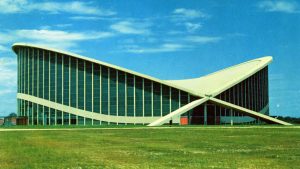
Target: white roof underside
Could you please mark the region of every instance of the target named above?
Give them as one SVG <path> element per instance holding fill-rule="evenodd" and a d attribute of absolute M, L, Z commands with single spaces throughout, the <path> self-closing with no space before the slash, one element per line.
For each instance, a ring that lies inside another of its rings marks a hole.
<path fill-rule="evenodd" d="M 162 80 L 146 75 L 136 72 L 114 65 L 90 58 L 76 54 L 60 50 L 50 48 L 38 45 L 29 44 L 25 43 L 15 43 L 12 48 L 17 54 L 17 47 L 30 47 L 42 49 L 51 51 L 71 56 L 77 58 L 89 61 L 112 68 L 129 73 L 148 79 L 153 81 L 173 87 L 187 92 L 193 95 L 203 97 L 206 95 L 210 95 L 214 96 L 231 87 L 247 78 L 252 75 L 266 66 L 272 61 L 272 57 L 269 56 L 256 59 L 233 66 L 222 70 L 199 78 L 182 80 Z"/>
<path fill-rule="evenodd" d="M 272 61 L 272 57 L 271 56 L 267 56 L 265 57 L 259 58 L 230 67 L 202 77 L 198 78 L 182 80 L 172 80 L 166 81 L 175 85 L 187 88 L 191 90 L 195 93 L 208 96 L 214 96 L 242 81 L 250 76 L 254 74 L 266 66 Z"/>

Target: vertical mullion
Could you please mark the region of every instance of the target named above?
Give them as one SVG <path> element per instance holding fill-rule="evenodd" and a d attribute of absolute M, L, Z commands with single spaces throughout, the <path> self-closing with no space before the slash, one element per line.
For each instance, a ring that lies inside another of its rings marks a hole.
<path fill-rule="evenodd" d="M 127 117 L 127 73 L 125 73 L 125 117 Z"/>
<path fill-rule="evenodd" d="M 61 84 L 62 82 L 61 86 L 62 90 L 60 91 L 62 92 L 61 95 L 62 95 L 61 99 L 61 103 L 64 104 L 64 66 L 65 68 L 64 63 L 64 55 L 61 55 L 62 59 L 62 63 L 61 61 L 62 65 L 62 70 L 61 75 L 62 73 L 62 77 Z M 64 111 L 62 111 L 62 120 L 61 124 L 64 125 Z"/>
<path fill-rule="evenodd" d="M 119 72 L 120 71 L 116 70 L 116 116 L 118 117 L 119 116 L 118 113 L 119 113 L 118 110 L 119 105 L 118 100 L 118 88 L 119 84 L 118 86 L 119 82 L 118 84 L 119 76 L 118 78 L 119 74 Z M 118 122 L 117 123 L 118 125 Z"/>
<path fill-rule="evenodd" d="M 153 117 L 154 109 L 154 102 L 153 104 L 154 100 L 153 96 L 154 94 L 153 85 L 153 81 L 151 81 L 151 117 Z"/>
<path fill-rule="evenodd" d="M 179 103 L 178 108 L 182 107 L 181 106 L 181 90 L 177 90 L 179 91 L 178 100 L 178 105 Z"/>
<path fill-rule="evenodd" d="M 69 87 L 68 89 L 69 91 L 68 90 L 69 95 L 69 99 L 68 102 L 69 100 L 68 106 L 71 106 L 71 62 L 72 58 L 71 57 L 67 57 L 69 58 L 69 74 L 68 78 L 69 76 L 68 87 Z M 72 114 L 68 113 L 69 117 L 69 125 L 71 125 L 71 115 Z"/>
<path fill-rule="evenodd" d="M 37 55 L 36 60 L 37 58 L 36 63 L 37 61 L 37 67 L 36 71 L 38 72 L 36 72 L 37 78 L 37 84 L 35 84 L 37 89 L 36 92 L 36 96 L 39 97 L 40 97 L 39 92 L 39 59 L 40 61 L 39 56 L 39 52 L 41 52 L 37 49 L 36 48 L 37 52 Z M 39 124 L 39 114 L 40 108 L 38 108 L 42 105 L 38 105 L 37 108 L 37 124 Z"/>
<path fill-rule="evenodd" d="M 43 85 L 45 86 L 45 52 L 43 49 L 43 71 L 42 69 L 43 73 L 42 72 L 43 75 Z M 43 87 L 43 98 L 45 98 L 45 88 L 44 90 L 45 87 Z M 43 119 L 44 121 L 44 116 Z M 43 110 L 44 112 L 44 109 Z"/>
<path fill-rule="evenodd" d="M 48 100 L 51 100 L 50 93 L 51 86 L 50 85 L 50 81 L 53 79 L 50 79 L 51 69 L 50 70 L 51 64 L 50 62 L 51 54 L 52 53 L 48 52 L 49 56 L 48 57 Z M 48 109 L 48 118 L 49 116 L 48 121 L 49 126 L 51 123 L 50 124 L 51 119 L 50 106 Z"/>
<path fill-rule="evenodd" d="M 28 95 L 29 93 L 29 74 L 30 76 L 29 71 L 29 62 L 30 52 L 30 48 L 27 48 L 27 84 L 25 88 L 25 89 L 27 93 Z M 27 90 L 26 88 L 27 86 Z"/>
<path fill-rule="evenodd" d="M 161 110 L 160 114 L 161 112 L 160 116 L 162 117 L 163 113 L 162 106 L 163 108 L 162 103 L 162 98 L 163 100 L 162 93 L 162 84 L 160 84 L 160 112 Z"/>
<path fill-rule="evenodd" d="M 143 111 L 142 109 L 143 115 L 142 115 L 144 118 L 145 114 L 145 100 L 144 91 L 145 89 L 144 78 L 142 78 L 142 107 Z"/>
<path fill-rule="evenodd" d="M 134 117 L 136 117 L 136 97 L 135 97 L 136 95 L 135 91 L 136 93 L 135 87 L 136 89 L 136 78 L 134 74 L 133 76 L 134 83 L 133 88 L 133 101 L 134 107 L 133 105 L 134 113 Z"/>
<path fill-rule="evenodd" d="M 108 106 L 108 113 L 106 114 L 110 115 L 110 68 L 109 67 L 107 68 L 108 72 L 108 83 L 107 81 L 108 89 L 108 104 L 107 102 Z M 110 121 L 107 123 L 110 124 Z"/>
<path fill-rule="evenodd" d="M 172 90 L 171 92 L 172 88 L 170 86 L 169 89 L 169 111 L 168 115 L 172 110 L 172 106 L 171 108 L 172 100 L 171 101 L 172 98 Z"/>
<path fill-rule="evenodd" d="M 79 99 L 78 94 L 78 60 L 76 57 L 76 107 L 78 110 L 78 97 Z M 78 117 L 76 114 L 76 124 L 77 126 L 79 122 L 78 121 Z"/>
<path fill-rule="evenodd" d="M 84 98 L 84 109 L 86 112 L 86 70 L 87 72 L 86 67 L 86 61 L 83 61 L 84 65 L 84 69 L 83 67 L 84 73 L 84 79 L 83 77 L 84 83 L 83 81 L 84 88 L 83 92 Z"/>
<path fill-rule="evenodd" d="M 37 89 L 36 93 L 37 97 L 40 97 L 39 92 L 39 65 L 40 57 L 39 59 L 40 52 L 41 51 L 37 49 L 37 61 L 36 59 L 37 64 L 37 68 L 36 71 L 37 69 L 36 75 L 37 73 L 37 83 L 36 86 L 37 84 Z"/>
<path fill-rule="evenodd" d="M 92 96 L 92 104 L 91 102 L 92 106 L 92 111 L 94 114 L 94 64 L 92 61 L 91 65 L 92 63 L 92 83 L 91 81 L 92 85 L 92 94 L 91 92 Z M 93 121 L 92 119 L 92 125 L 93 123 L 94 119 Z"/>
<path fill-rule="evenodd" d="M 55 97 L 55 101 L 57 104 L 57 53 L 55 53 L 55 72 L 54 70 L 55 74 L 55 92 L 54 93 Z M 57 109 L 55 109 L 55 125 L 57 125 Z"/>

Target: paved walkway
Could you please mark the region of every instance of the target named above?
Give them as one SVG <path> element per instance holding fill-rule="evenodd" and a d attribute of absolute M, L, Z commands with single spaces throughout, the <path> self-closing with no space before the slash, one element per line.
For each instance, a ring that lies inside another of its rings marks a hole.
<path fill-rule="evenodd" d="M 11 131 L 67 131 L 86 130 L 136 130 L 147 129 L 145 130 L 152 129 L 197 129 L 201 130 L 212 129 L 236 129 L 234 128 L 241 129 L 245 129 L 254 128 L 261 129 L 265 128 L 284 129 L 288 129 L 295 128 L 300 129 L 300 126 L 255 126 L 217 126 L 219 127 L 211 126 L 190 126 L 184 127 L 174 126 L 170 127 L 166 126 L 162 127 L 148 127 L 144 126 L 146 127 L 131 127 L 125 128 L 119 127 L 121 128 L 116 127 L 112 128 L 69 128 L 0 128 L 0 132 Z"/>

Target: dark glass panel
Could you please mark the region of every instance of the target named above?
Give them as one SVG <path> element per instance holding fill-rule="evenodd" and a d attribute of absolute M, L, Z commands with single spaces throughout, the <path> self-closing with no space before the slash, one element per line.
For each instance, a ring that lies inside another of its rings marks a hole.
<path fill-rule="evenodd" d="M 126 95 L 125 90 L 126 92 L 125 86 L 126 88 L 125 81 L 125 73 L 120 71 L 118 71 L 118 116 L 125 116 L 125 97 Z"/>
<path fill-rule="evenodd" d="M 63 63 L 64 61 L 63 66 L 64 64 L 63 71 L 63 104 L 65 105 L 69 105 L 69 96 L 70 98 L 69 93 L 70 95 L 69 91 L 70 85 L 69 87 L 70 83 L 70 75 L 69 77 L 70 71 L 70 62 L 69 58 L 71 57 L 64 55 L 63 58 L 64 56 Z"/>
<path fill-rule="evenodd" d="M 153 116 L 161 116 L 161 85 L 159 83 L 155 82 L 153 82 Z"/>
<path fill-rule="evenodd" d="M 34 52 L 32 48 L 29 48 L 29 61 L 28 65 L 29 69 L 28 76 L 29 81 L 28 82 L 28 93 L 29 95 L 33 95 L 33 88 L 32 90 L 33 84 L 33 74 L 34 76 L 33 72 L 34 64 L 33 59 L 34 55 L 33 51 Z"/>
<path fill-rule="evenodd" d="M 42 105 L 38 105 L 38 123 L 39 125 L 43 125 L 43 117 L 44 119 L 43 113 L 44 115 L 43 106 Z"/>
<path fill-rule="evenodd" d="M 55 102 L 55 91 L 56 93 L 55 82 L 56 82 L 55 75 L 56 59 L 55 53 L 51 52 L 50 53 L 50 100 L 54 102 Z"/>
<path fill-rule="evenodd" d="M 76 115 L 72 114 L 70 116 L 70 121 L 71 125 L 77 125 L 78 124 L 77 117 Z"/>
<path fill-rule="evenodd" d="M 99 113 L 100 113 L 100 66 L 98 64 L 94 64 L 94 82 L 93 80 L 94 86 L 93 84 L 94 88 L 94 92 L 93 90 L 94 94 L 93 92 L 94 97 L 93 102 L 94 100 L 93 107 L 94 105 L 93 111 Z"/>
<path fill-rule="evenodd" d="M 144 116 L 152 116 L 152 84 L 150 80 L 144 79 Z"/>
<path fill-rule="evenodd" d="M 86 118 L 85 120 L 85 124 L 88 125 L 92 125 L 93 124 L 93 120 L 89 118 Z"/>
<path fill-rule="evenodd" d="M 69 115 L 71 114 L 64 112 L 63 113 L 63 125 L 69 125 L 69 121 L 70 119 Z"/>
<path fill-rule="evenodd" d="M 104 114 L 108 114 L 108 93 L 109 95 L 108 90 L 108 68 L 104 66 L 101 66 L 101 113 Z"/>
<path fill-rule="evenodd" d="M 37 118 L 38 114 L 37 113 L 38 109 L 37 108 L 37 104 L 33 103 L 32 105 L 32 109 L 33 113 L 32 112 L 33 118 L 33 124 L 36 125 L 37 125 Z"/>
<path fill-rule="evenodd" d="M 171 109 L 172 107 L 171 112 L 172 112 L 178 109 L 179 107 L 179 90 L 174 88 L 171 88 Z"/>
<path fill-rule="evenodd" d="M 130 74 L 127 74 L 127 116 L 134 116 L 134 76 Z"/>
<path fill-rule="evenodd" d="M 109 84 L 110 98 L 109 96 L 110 100 L 109 99 L 110 106 L 110 115 L 117 115 L 117 97 L 116 93 L 117 95 L 116 86 L 116 70 L 111 68 L 110 70 L 109 68 L 110 73 Z"/>
<path fill-rule="evenodd" d="M 187 93 L 183 91 L 181 91 L 180 94 L 180 107 L 184 106 L 184 105 L 188 104 L 188 93 Z"/>
<path fill-rule="evenodd" d="M 85 84 L 84 77 L 84 69 L 85 61 L 83 60 L 78 60 L 78 99 L 77 97 L 78 101 L 78 107 L 79 109 L 83 109 L 84 111 L 84 106 L 85 100 L 84 95 L 85 97 L 84 92 L 84 82 Z"/>
<path fill-rule="evenodd" d="M 84 125 L 84 117 L 78 116 L 78 125 Z"/>
<path fill-rule="evenodd" d="M 135 108 L 136 116 L 143 116 L 143 79 L 139 77 L 136 76 L 135 79 Z"/>
<path fill-rule="evenodd" d="M 50 125 L 55 125 L 55 113 L 56 115 L 55 109 L 50 108 Z"/>
<path fill-rule="evenodd" d="M 62 103 L 62 64 L 63 66 L 62 61 L 62 55 L 60 54 L 57 55 L 57 60 L 56 75 L 56 81 L 57 79 L 56 86 L 56 102 L 58 103 Z"/>
<path fill-rule="evenodd" d="M 57 117 L 56 121 L 57 125 L 62 125 L 63 123 L 62 118 L 63 116 L 62 111 L 57 110 L 56 114 L 57 116 Z"/>
<path fill-rule="evenodd" d="M 163 116 L 169 113 L 170 113 L 170 88 L 168 86 L 162 85 L 162 106 Z"/>
<path fill-rule="evenodd" d="M 77 106 L 77 83 L 78 85 L 77 80 L 77 60 L 75 58 L 71 58 L 71 70 L 70 74 L 71 76 L 71 80 L 70 84 L 71 86 L 70 91 L 71 99 L 70 97 L 71 101 L 71 106 L 76 108 Z"/>
<path fill-rule="evenodd" d="M 49 62 L 50 64 L 49 59 L 49 52 L 47 51 L 45 51 L 44 56 L 44 99 L 49 100 Z"/>
<path fill-rule="evenodd" d="M 49 107 L 44 107 L 44 122 L 46 125 L 50 125 L 50 124 L 49 121 L 50 123 L 50 118 Z"/>
<path fill-rule="evenodd" d="M 93 84 L 92 77 L 92 63 L 90 62 L 86 62 L 86 84 L 85 91 L 86 89 L 85 93 L 86 101 L 85 107 L 86 106 L 85 110 L 90 111 L 92 111 L 92 96 L 93 98 L 92 91 L 93 93 L 92 88 Z"/>
<path fill-rule="evenodd" d="M 44 67 L 43 65 L 44 61 L 43 52 L 44 52 L 43 50 L 39 50 L 39 67 L 38 72 L 39 80 L 38 84 L 39 82 L 38 89 L 39 87 L 38 95 L 39 93 L 38 97 L 43 98 L 44 98 L 43 93 L 44 83 L 43 85 L 44 80 L 42 79 L 44 79 L 43 72 Z"/>
<path fill-rule="evenodd" d="M 38 60 L 39 50 L 37 49 L 32 49 L 34 50 L 33 53 L 34 51 L 33 60 L 34 67 L 33 72 L 33 87 L 32 85 L 33 93 L 31 93 L 35 96 L 37 96 L 38 85 L 37 80 L 38 82 Z"/>

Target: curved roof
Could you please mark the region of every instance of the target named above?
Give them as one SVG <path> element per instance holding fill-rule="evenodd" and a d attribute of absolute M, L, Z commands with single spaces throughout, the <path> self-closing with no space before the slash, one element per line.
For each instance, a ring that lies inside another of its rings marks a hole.
<path fill-rule="evenodd" d="M 111 64 L 94 59 L 61 50 L 50 48 L 43 46 L 25 43 L 14 43 L 12 48 L 16 54 L 17 52 L 17 47 L 30 47 L 42 49 L 51 51 L 77 58 L 85 60 L 102 65 L 122 71 L 142 77 L 153 81 L 173 87 L 187 92 L 193 95 L 199 96 L 201 97 L 210 96 L 210 95 L 214 96 L 231 87 L 247 78 L 263 68 L 269 64 L 272 60 L 271 56 L 264 57 L 256 59 L 233 66 L 207 75 L 199 78 L 180 80 L 162 80 L 146 75 L 127 69 Z"/>
<path fill-rule="evenodd" d="M 91 58 L 73 53 L 62 50 L 51 48 L 45 46 L 33 44 L 23 43 L 14 43 L 12 46 L 13 51 L 16 53 L 17 53 L 17 48 L 20 47 L 30 47 L 35 48 L 52 51 L 55 52 L 65 55 L 67 55 L 76 58 L 81 59 L 95 63 L 115 69 L 128 73 L 156 82 L 167 85 L 180 90 L 185 91 L 191 94 L 192 95 L 201 96 L 199 97 L 204 97 L 204 96 L 193 93 L 193 91 L 187 88 L 179 86 L 177 86 L 174 84 L 170 83 L 166 81 L 161 80 L 157 78 L 130 70 L 122 67 L 104 62 Z"/>
<path fill-rule="evenodd" d="M 178 86 L 183 86 L 190 89 L 195 93 L 196 93 L 208 96 L 215 96 L 247 78 L 252 75 L 254 74 L 266 66 L 272 61 L 272 57 L 271 56 L 267 56 L 265 57 L 264 57 L 252 60 L 233 66 L 227 68 L 207 75 L 199 78 L 190 79 L 182 80 L 172 80 L 166 81 L 173 84 L 174 84 Z"/>

